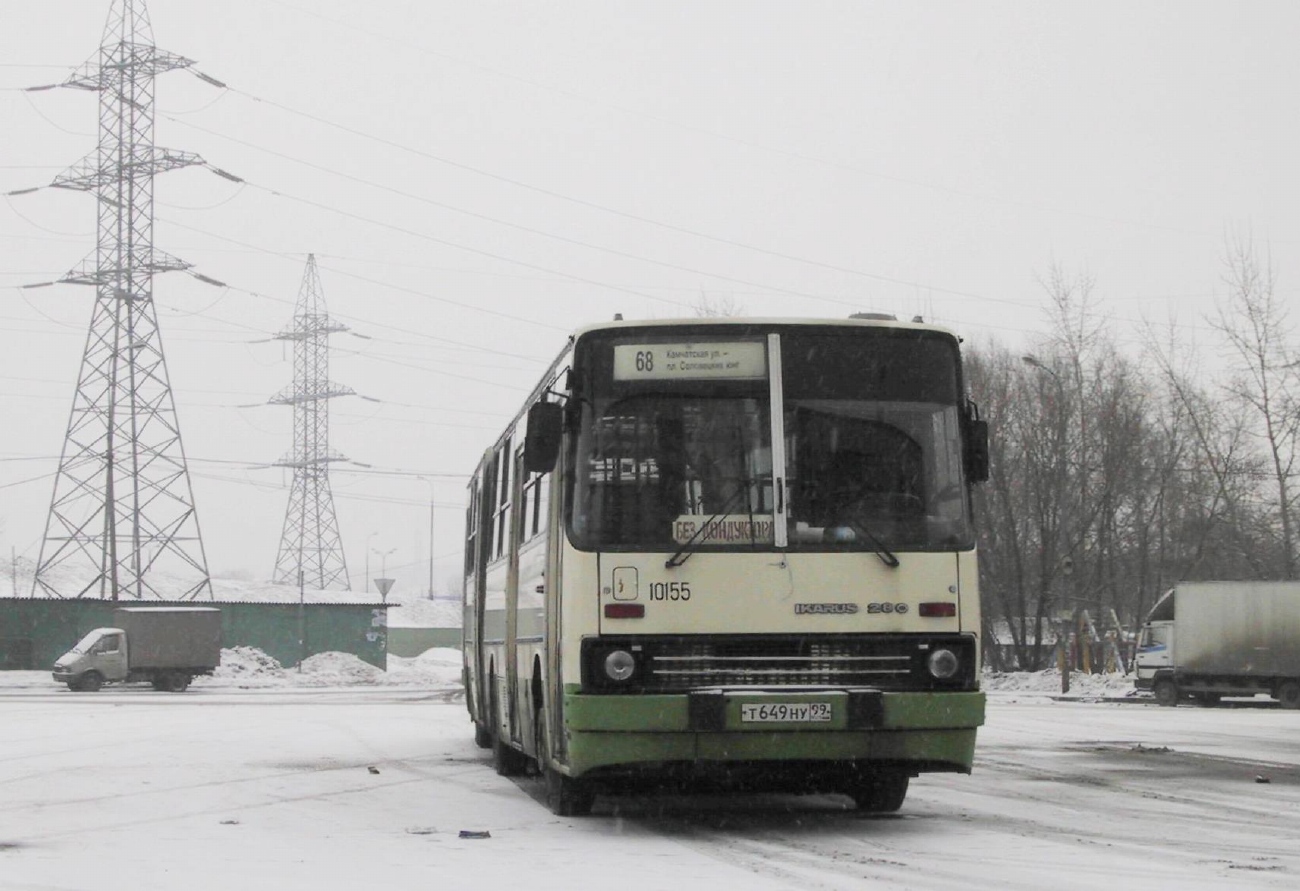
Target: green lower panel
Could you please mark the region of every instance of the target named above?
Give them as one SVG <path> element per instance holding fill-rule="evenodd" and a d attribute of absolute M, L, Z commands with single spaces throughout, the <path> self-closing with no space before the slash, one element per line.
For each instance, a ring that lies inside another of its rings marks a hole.
<path fill-rule="evenodd" d="M 657 732 L 689 731 L 688 701 L 685 695 L 606 696 L 596 696 L 566 693 L 564 697 L 565 725 L 571 731 L 623 731 L 646 730 Z"/>
<path fill-rule="evenodd" d="M 688 696 L 684 695 L 586 695 L 569 691 L 564 696 L 565 722 L 570 731 L 623 731 L 690 732 Z M 882 695 L 883 712 L 880 729 L 893 730 L 976 728 L 984 723 L 985 694 L 976 693 L 886 693 Z M 773 728 L 760 725 L 742 729 L 737 722 L 741 703 L 784 701 L 795 702 L 829 701 L 835 712 L 835 720 L 823 729 L 809 724 L 809 732 L 831 731 L 845 728 L 843 709 L 848 697 L 841 691 L 791 693 L 783 696 L 732 691 L 727 693 L 728 729 L 747 732 L 767 732 Z"/>
<path fill-rule="evenodd" d="M 570 774 L 578 776 L 598 768 L 675 762 L 884 760 L 914 762 L 920 769 L 969 772 L 973 760 L 976 730 L 875 731 L 812 733 L 672 733 L 600 732 L 569 734 Z"/>
<path fill-rule="evenodd" d="M 725 728 L 715 731 L 691 731 L 688 699 L 685 695 L 595 696 L 570 692 L 565 694 L 565 721 L 571 772 L 576 776 L 601 767 L 678 761 L 861 760 L 913 761 L 920 769 L 968 771 L 972 764 L 977 727 L 983 723 L 985 701 L 982 693 L 911 693 L 883 694 L 880 724 L 869 729 L 846 730 L 842 710 L 846 697 L 837 691 L 792 694 L 781 701 L 829 701 L 834 708 L 834 719 L 821 726 L 804 725 L 775 729 L 770 725 L 740 725 L 739 718 L 741 703 L 771 701 L 771 695 L 728 691 Z"/>
<path fill-rule="evenodd" d="M 697 757 L 704 760 L 858 760 L 863 759 L 924 761 L 939 760 L 969 768 L 976 734 L 973 729 L 956 731 L 871 731 L 816 733 L 726 733 L 697 735 Z"/>

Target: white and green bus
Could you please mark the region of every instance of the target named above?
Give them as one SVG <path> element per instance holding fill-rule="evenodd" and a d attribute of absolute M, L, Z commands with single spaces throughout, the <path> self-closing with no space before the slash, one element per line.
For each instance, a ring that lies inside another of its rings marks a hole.
<path fill-rule="evenodd" d="M 598 794 L 654 786 L 848 794 L 866 812 L 898 810 L 912 777 L 924 772 L 969 772 L 985 699 L 979 690 L 980 608 L 970 486 L 988 477 L 988 430 L 965 391 L 958 337 L 943 328 L 871 316 L 843 320 L 710 319 L 606 323 L 577 331 L 475 471 L 469 488 L 464 587 L 464 684 L 475 735 L 502 774 L 544 773 L 551 809 L 566 816 L 588 813 Z"/>

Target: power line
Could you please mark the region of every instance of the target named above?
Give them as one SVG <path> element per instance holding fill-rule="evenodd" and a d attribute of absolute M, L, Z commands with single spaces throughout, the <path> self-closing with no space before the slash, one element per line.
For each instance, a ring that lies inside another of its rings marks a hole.
<path fill-rule="evenodd" d="M 249 98 L 329 126 L 421 156 L 556 198 L 685 234 L 791 261 L 936 294 L 973 299 L 1025 309 L 1042 309 L 1042 303 L 998 297 L 877 274 L 755 246 L 627 213 L 458 163 L 369 134 L 229 87 Z M 759 289 L 760 293 L 782 293 L 847 307 L 859 307 L 860 302 L 791 289 L 686 266 L 590 243 L 461 208 L 358 177 L 182 121 L 174 122 L 342 178 L 416 201 L 497 224 L 628 259 Z M 680 307 L 689 305 L 627 286 L 592 280 L 558 270 L 553 270 L 398 227 L 317 203 L 315 207 L 452 247 L 542 271 L 567 279 L 598 285 L 652 301 Z M 294 201 L 312 203 L 283 192 L 251 183 L 256 188 Z M 1024 329 L 976 321 L 970 325 L 989 329 L 1019 331 Z M 1093 313 L 1094 316 L 1134 324 L 1132 319 Z"/>
<path fill-rule="evenodd" d="M 186 122 L 168 118 L 174 122 L 301 165 L 348 181 L 486 222 L 614 256 L 660 267 L 760 289 L 765 292 L 787 294 L 848 307 L 858 307 L 859 303 L 791 289 L 683 265 L 588 242 L 459 207 L 349 174 L 270 149 Z M 642 293 L 638 295 L 680 307 L 683 303 Z M 292 198 L 284 193 L 251 183 L 246 183 L 274 194 Z M 789 255 L 773 254 L 784 259 L 805 262 Z M 993 302 L 1014 303 L 1013 301 L 990 298 Z M 975 296 L 957 292 L 950 292 L 964 296 Z M 836 269 L 842 273 L 849 270 Z"/>
<path fill-rule="evenodd" d="M 978 201 L 1112 224 L 1202 237 L 1215 234 L 1068 210 L 1038 203 L 1017 201 L 998 194 L 982 193 L 865 169 L 851 164 L 771 146 L 630 108 L 492 68 L 371 30 L 278 0 L 270 0 L 281 6 L 341 26 L 350 34 L 359 33 L 407 47 L 422 53 L 585 103 L 734 145 L 738 145 L 773 155 L 893 183 Z M 636 221 L 759 252 L 783 257 L 781 253 L 662 222 L 556 192 L 416 150 L 253 95 L 232 87 L 227 88 L 252 100 L 275 106 L 308 119 L 375 141 L 492 179 Z M 834 265 L 797 257 L 788 257 L 803 263 L 836 269 Z M 875 277 L 859 270 L 839 269 L 850 274 Z"/>
<path fill-rule="evenodd" d="M 335 269 L 322 265 L 320 269 L 326 269 L 351 278 L 449 305 L 463 309 L 553 330 L 568 332 L 569 328 L 563 328 L 540 321 L 526 318 L 515 314 L 492 310 L 459 301 L 396 285 L 353 273 Z M 345 216 L 354 216 L 359 220 L 397 231 L 402 231 L 430 241 L 443 241 L 432 236 L 427 236 L 342 211 L 338 211 L 325 205 L 303 199 L 296 198 L 268 189 L 264 191 L 307 204 L 314 204 L 320 209 L 324 209 Z M 252 247 L 248 243 L 226 236 L 204 230 L 168 219 L 160 220 L 179 228 L 216 238 L 235 244 Z M 415 333 L 408 328 L 401 328 L 371 322 L 372 327 L 380 327 L 403 331 L 408 334 Z M 262 252 L 272 256 L 288 258 L 289 254 L 263 249 Z M 287 301 L 256 292 L 247 293 L 273 300 Z M 453 247 L 459 247 L 451 242 L 443 242 Z M 339 318 L 349 318 L 343 314 Z M 505 258 L 497 258 L 513 262 Z"/>

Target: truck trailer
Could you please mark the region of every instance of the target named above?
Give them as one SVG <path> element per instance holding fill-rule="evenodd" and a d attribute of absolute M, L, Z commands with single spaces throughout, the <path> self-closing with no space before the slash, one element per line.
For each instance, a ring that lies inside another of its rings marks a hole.
<path fill-rule="evenodd" d="M 1264 693 L 1278 700 L 1284 708 L 1300 708 L 1300 582 L 1204 581 L 1183 583 L 1168 591 L 1153 607 L 1140 637 L 1136 661 L 1138 689 L 1153 691 L 1159 705 L 1172 706 L 1188 700 L 1205 705 L 1215 704 L 1222 696 L 1251 696 Z"/>
<path fill-rule="evenodd" d="M 115 626 L 93 629 L 54 663 L 53 679 L 75 691 L 96 691 L 106 682 L 150 682 L 158 691 L 183 692 L 195 676 L 211 674 L 220 662 L 222 635 L 222 617 L 219 609 L 203 607 L 123 607 L 114 612 Z"/>

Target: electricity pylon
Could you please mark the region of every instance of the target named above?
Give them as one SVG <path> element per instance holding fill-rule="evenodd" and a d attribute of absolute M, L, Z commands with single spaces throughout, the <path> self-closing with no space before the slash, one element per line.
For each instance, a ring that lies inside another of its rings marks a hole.
<path fill-rule="evenodd" d="M 314 255 L 309 255 L 298 298 L 292 328 L 277 334 L 277 339 L 294 342 L 294 383 L 271 399 L 269 403 L 294 406 L 294 442 L 291 454 L 275 463 L 295 471 L 273 578 L 274 582 L 324 590 L 341 583 L 342 590 L 351 590 L 329 482 L 329 463 L 347 459 L 329 450 L 329 399 L 355 393 L 351 388 L 330 383 L 328 371 L 328 335 L 348 330 L 345 326 L 330 320 L 326 309 Z"/>
<path fill-rule="evenodd" d="M 55 178 L 51 186 L 95 193 L 98 207 L 97 251 L 61 281 L 95 286 L 96 298 L 33 586 L 33 596 L 189 600 L 212 591 L 153 300 L 154 273 L 189 268 L 189 264 L 153 248 L 154 175 L 203 162 L 197 155 L 160 148 L 154 144 L 154 81 L 158 73 L 192 66 L 191 60 L 156 49 L 144 0 L 113 0 L 99 53 L 61 85 L 100 93 L 98 151 Z"/>

